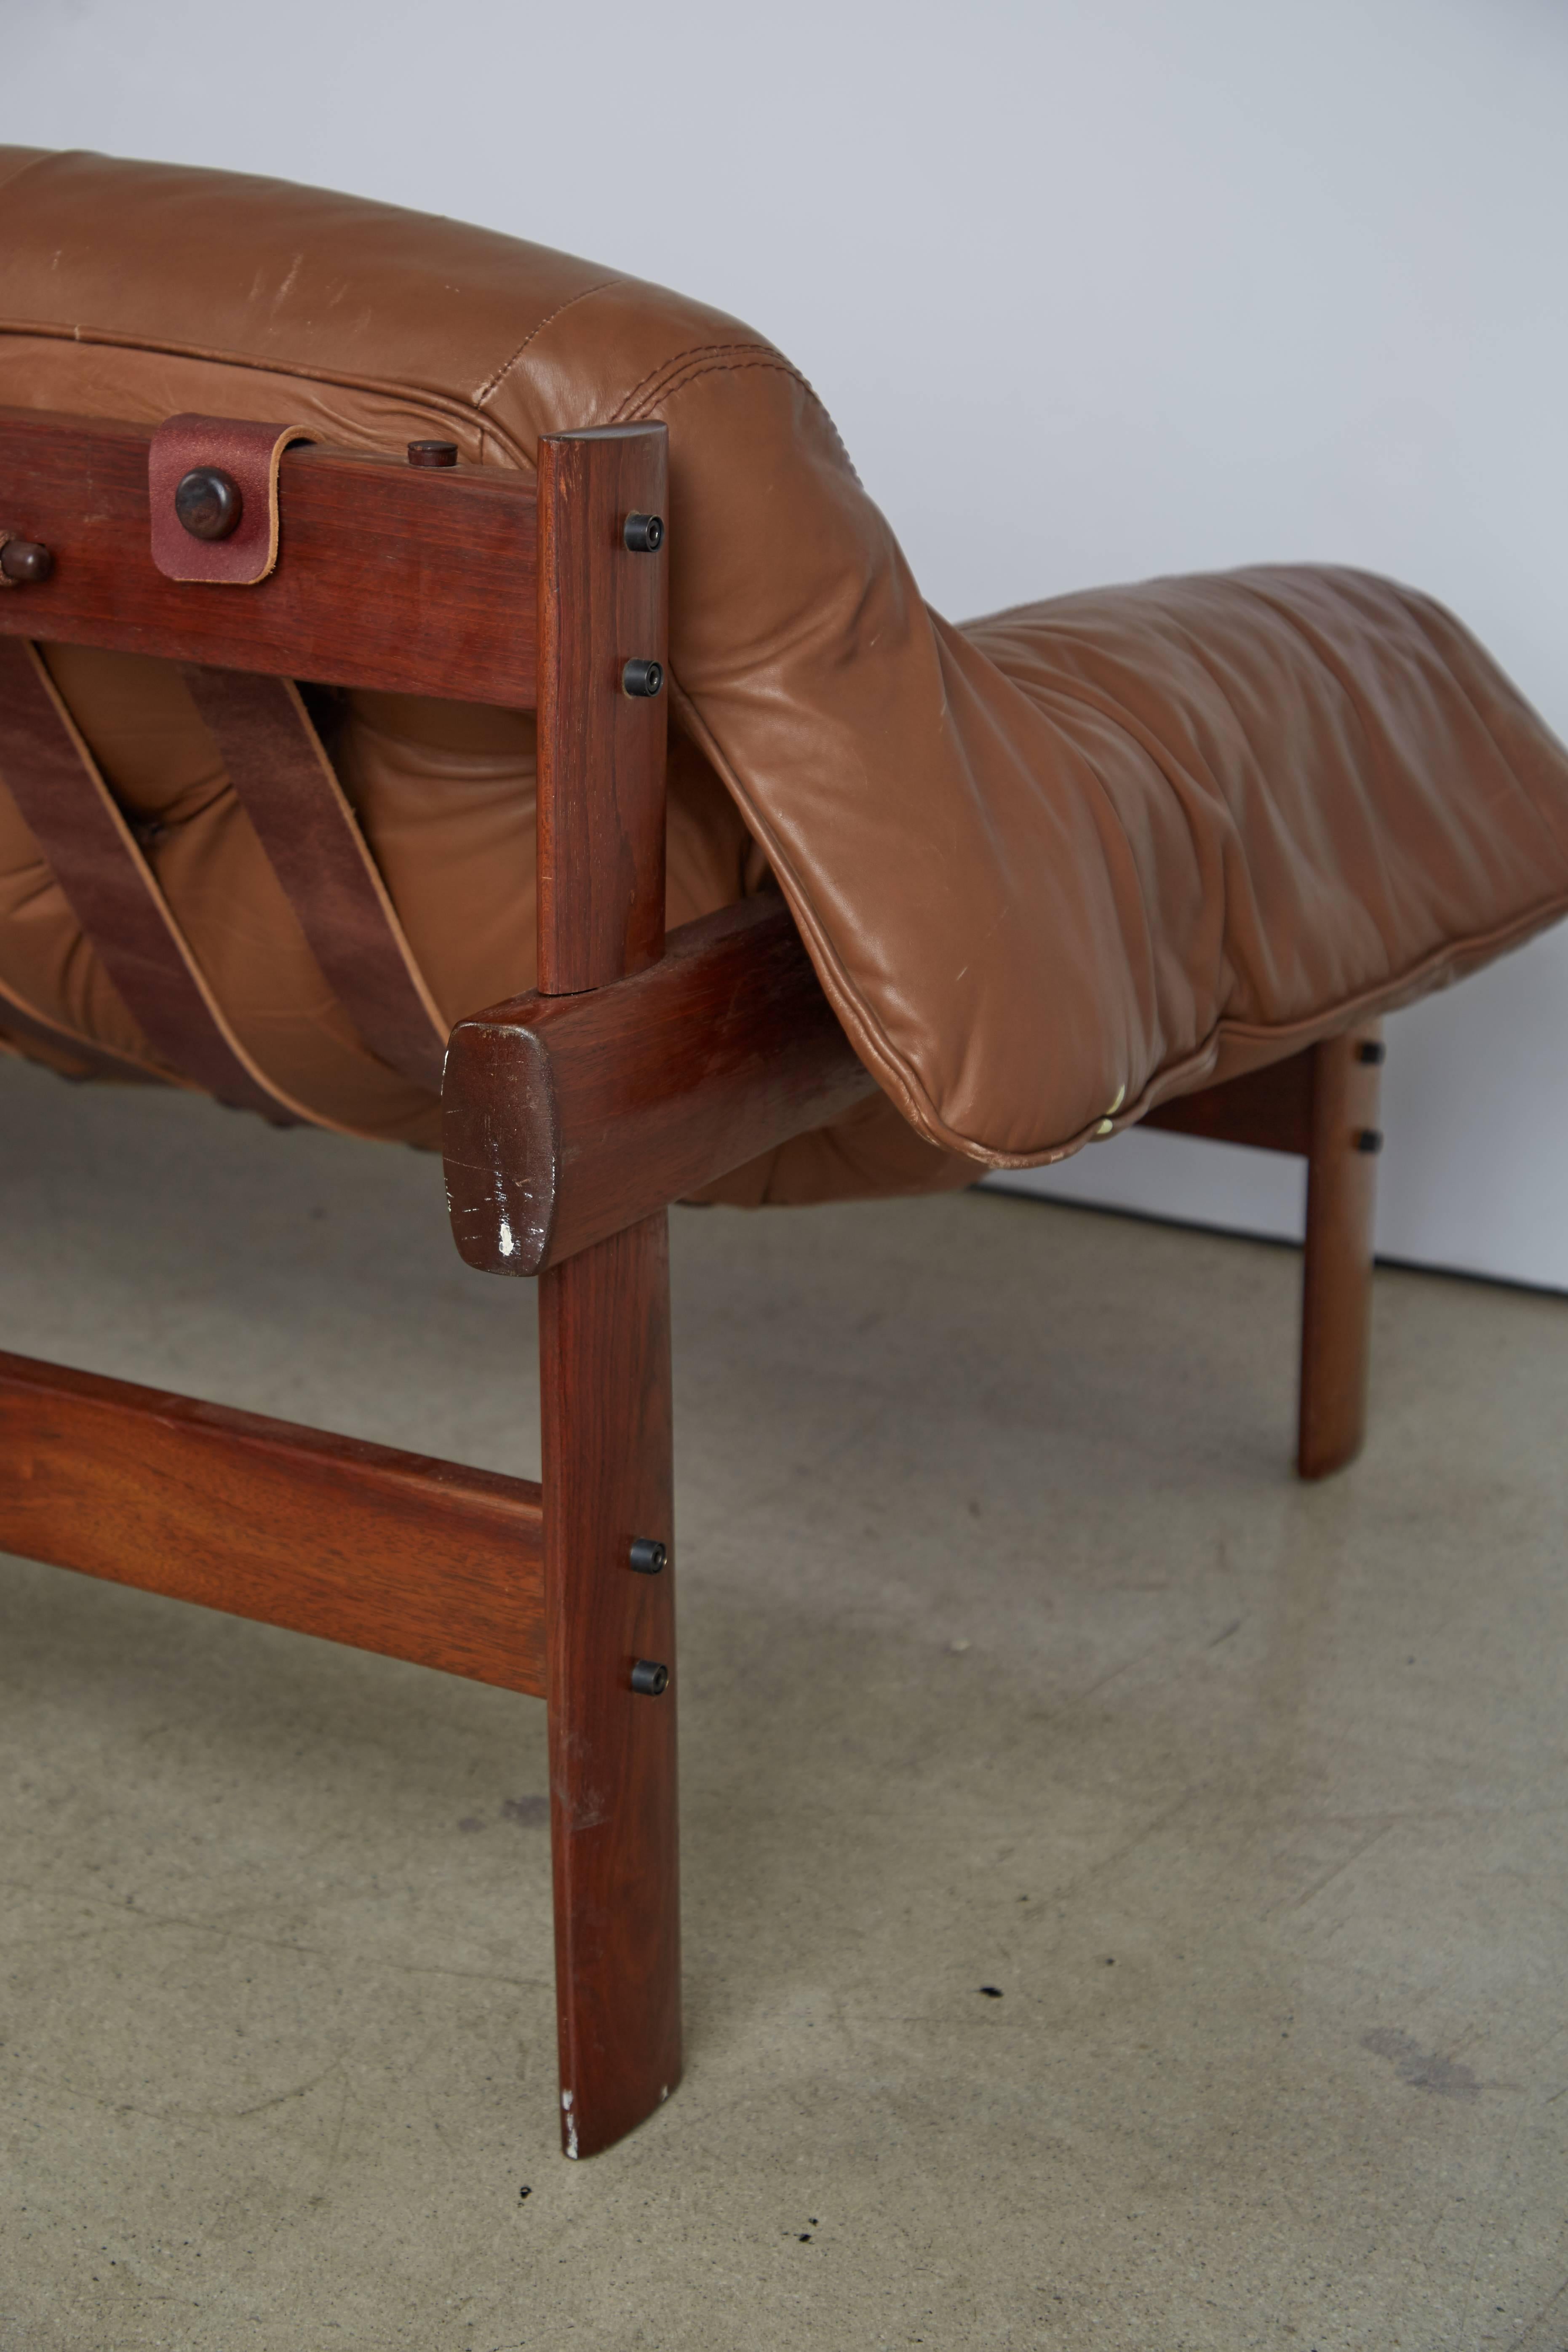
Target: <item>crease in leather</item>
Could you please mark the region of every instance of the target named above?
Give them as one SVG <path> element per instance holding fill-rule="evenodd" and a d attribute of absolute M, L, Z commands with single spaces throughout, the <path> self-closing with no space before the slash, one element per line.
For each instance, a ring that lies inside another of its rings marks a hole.
<path fill-rule="evenodd" d="M 71 346 L 120 351 L 131 354 L 152 352 L 171 359 L 262 375 L 276 375 L 314 384 L 330 383 L 342 390 L 369 393 L 391 401 L 404 401 L 467 425 L 480 417 L 489 425 L 489 412 L 480 412 L 470 395 L 453 394 L 421 383 L 320 368 L 211 347 L 82 326 L 68 328 L 55 322 L 0 318 L 0 337 L 32 338 Z M 500 427 L 490 425 L 495 440 L 524 472 L 536 472 L 536 457 Z M 0 181 L 0 196 L 7 184 Z"/>

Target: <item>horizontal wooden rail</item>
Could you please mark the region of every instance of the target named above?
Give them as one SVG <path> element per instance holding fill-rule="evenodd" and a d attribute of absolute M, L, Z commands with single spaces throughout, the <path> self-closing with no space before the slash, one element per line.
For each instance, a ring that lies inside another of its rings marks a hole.
<path fill-rule="evenodd" d="M 251 586 L 216 586 L 169 581 L 151 560 L 147 427 L 7 407 L 0 410 L 0 532 L 45 545 L 55 561 L 47 580 L 0 587 L 0 632 L 338 684 L 527 708 L 534 703 L 537 658 L 536 494 L 531 476 L 475 466 L 413 468 L 401 458 L 304 446 L 285 452 L 279 469 L 280 554 L 272 576 Z"/>
<path fill-rule="evenodd" d="M 1309 1048 L 1279 1062 L 1218 1085 L 1168 1100 L 1145 1115 L 1141 1124 L 1304 1157 L 1312 1147 L 1313 1048 Z"/>
<path fill-rule="evenodd" d="M 537 1485 L 0 1353 L 0 1549 L 538 1696 L 544 1692 L 541 1491 Z"/>
<path fill-rule="evenodd" d="M 824 994 L 786 907 L 773 894 L 742 902 L 669 934 L 661 961 L 636 976 L 573 996 L 519 998 L 459 1023 L 449 1043 L 443 1095 L 443 1145 L 453 1234 L 464 1261 L 481 1272 L 531 1276 L 632 1224 L 789 1139 L 833 1118 L 875 1090 Z"/>

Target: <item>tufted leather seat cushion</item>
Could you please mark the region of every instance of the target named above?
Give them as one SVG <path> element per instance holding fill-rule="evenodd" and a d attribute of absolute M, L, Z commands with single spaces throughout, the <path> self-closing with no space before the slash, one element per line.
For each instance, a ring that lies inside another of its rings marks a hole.
<path fill-rule="evenodd" d="M 1017 1164 L 1056 1156 L 1163 1097 L 1262 1062 L 1459 975 L 1568 911 L 1568 756 L 1461 625 L 1420 595 L 1365 575 L 1303 567 L 1165 582 L 1058 600 L 956 628 L 929 610 L 810 387 L 763 338 L 696 303 L 526 243 L 375 205 L 231 174 L 0 149 L 0 402 L 154 422 L 180 409 L 292 421 L 326 441 L 374 448 L 439 432 L 474 462 L 527 467 L 542 431 L 658 415 L 671 437 L 672 922 L 778 878 L 843 1022 L 887 1093 L 830 1139 L 811 1139 L 729 1188 L 741 1198 L 961 1182 L 977 1160 Z M 138 817 L 162 824 L 149 854 L 227 1013 L 255 1056 L 330 1123 L 427 1141 L 432 1106 L 369 1055 L 331 999 L 178 679 L 153 665 L 55 648 L 50 666 L 116 791 Z M 453 1016 L 528 984 L 532 956 L 531 727 L 525 716 L 358 695 L 342 706 L 334 755 L 440 1005 Z M 144 1050 L 11 807 L 0 793 L 0 989 L 49 1020 L 136 1058 Z"/>

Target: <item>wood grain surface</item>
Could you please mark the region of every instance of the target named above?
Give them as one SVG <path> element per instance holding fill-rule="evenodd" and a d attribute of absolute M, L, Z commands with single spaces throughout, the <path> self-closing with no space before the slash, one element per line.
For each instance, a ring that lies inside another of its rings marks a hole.
<path fill-rule="evenodd" d="M 676 2084 L 681 2063 L 671 1412 L 667 1217 L 663 1209 L 543 1274 L 540 1314 L 552 1847 L 563 2148 L 574 2158 L 604 2149 L 652 2112 Z M 665 736 L 661 698 L 635 704 L 620 692 L 620 669 L 630 657 L 663 658 L 663 557 L 632 553 L 621 542 L 626 512 L 663 511 L 663 427 L 566 436 L 541 446 L 541 688 L 539 727 L 539 973 L 544 991 L 595 988 L 658 960 L 664 941 Z M 664 1543 L 669 1563 L 653 1577 L 631 1567 L 634 1538 Z M 669 1685 L 656 1697 L 634 1690 L 631 1671 L 642 1660 L 666 1669 Z"/>
<path fill-rule="evenodd" d="M 654 962 L 663 949 L 665 897 L 665 751 L 668 690 L 646 699 L 625 693 L 621 678 L 628 659 L 668 660 L 668 541 L 656 552 L 632 552 L 624 544 L 623 528 L 629 513 L 666 513 L 668 499 L 667 430 L 662 424 L 609 427 L 542 437 L 539 447 L 538 866 L 538 986 L 547 995 L 598 987 Z"/>
<path fill-rule="evenodd" d="M 540 1487 L 529 1483 L 7 1354 L 0 1354 L 0 1549 L 542 1696 L 545 1688 Z"/>
<path fill-rule="evenodd" d="M 1310 1048 L 1252 1073 L 1163 1103 L 1143 1117 L 1142 1125 L 1301 1156 L 1310 1150 L 1313 1050 Z"/>
<path fill-rule="evenodd" d="M 563 2145 L 570 2156 L 588 2156 L 612 2144 L 659 2105 L 679 2078 L 681 2057 L 674 1543 L 667 1220 L 663 1211 L 548 1272 L 541 1286 L 545 1556 L 557 1982 Z M 654 1577 L 632 1570 L 629 1545 L 639 1536 L 666 1544 L 670 1564 Z M 630 1670 L 639 1659 L 667 1666 L 671 1682 L 660 1697 L 634 1692 Z"/>
<path fill-rule="evenodd" d="M 1348 1465 L 1362 1451 L 1366 1424 L 1376 1172 L 1376 1153 L 1360 1148 L 1362 1139 L 1376 1134 L 1382 1069 L 1362 1049 L 1380 1043 L 1380 1024 L 1369 1024 L 1313 1048 L 1312 1119 L 1303 1274 L 1298 1469 L 1303 1479 L 1320 1479 Z"/>
<path fill-rule="evenodd" d="M 0 530 L 47 545 L 56 560 L 48 581 L 0 592 L 0 633 L 95 646 L 322 682 L 531 708 L 535 698 L 537 504 L 527 475 L 468 466 L 427 470 L 399 458 L 302 446 L 285 452 L 279 468 L 280 553 L 271 576 L 249 586 L 174 583 L 155 569 L 151 553 L 147 427 L 0 408 Z"/>
<path fill-rule="evenodd" d="M 635 977 L 572 997 L 525 996 L 459 1023 L 450 1040 L 443 1099 L 443 1144 L 452 1228 L 460 1255 L 479 1272 L 531 1276 L 850 1108 L 875 1088 L 837 1020 L 784 902 L 771 893 L 721 910 L 668 934 L 664 958 Z"/>

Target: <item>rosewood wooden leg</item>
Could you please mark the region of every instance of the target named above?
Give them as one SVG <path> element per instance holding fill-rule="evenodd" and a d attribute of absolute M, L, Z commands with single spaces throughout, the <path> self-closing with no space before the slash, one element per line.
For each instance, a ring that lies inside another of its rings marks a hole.
<path fill-rule="evenodd" d="M 1303 1285 L 1298 1470 L 1302 1479 L 1319 1479 L 1348 1465 L 1360 1451 L 1364 1439 L 1370 1323 L 1376 1154 L 1382 1140 L 1377 1122 L 1383 1045 L 1375 1024 L 1317 1045 L 1312 1055 L 1311 1122 Z"/>
<path fill-rule="evenodd" d="M 563 2145 L 568 2157 L 587 2157 L 611 2145 L 658 2106 L 678 2081 L 681 2065 L 670 1375 L 667 1216 L 663 1211 L 548 1270 L 541 1278 L 545 1593 L 557 1992 Z M 670 1556 L 660 1572 L 639 1572 L 631 1563 L 637 1539 L 663 1544 Z M 665 1669 L 668 1684 L 657 1695 L 636 1685 L 660 1679 L 648 1669 Z"/>

